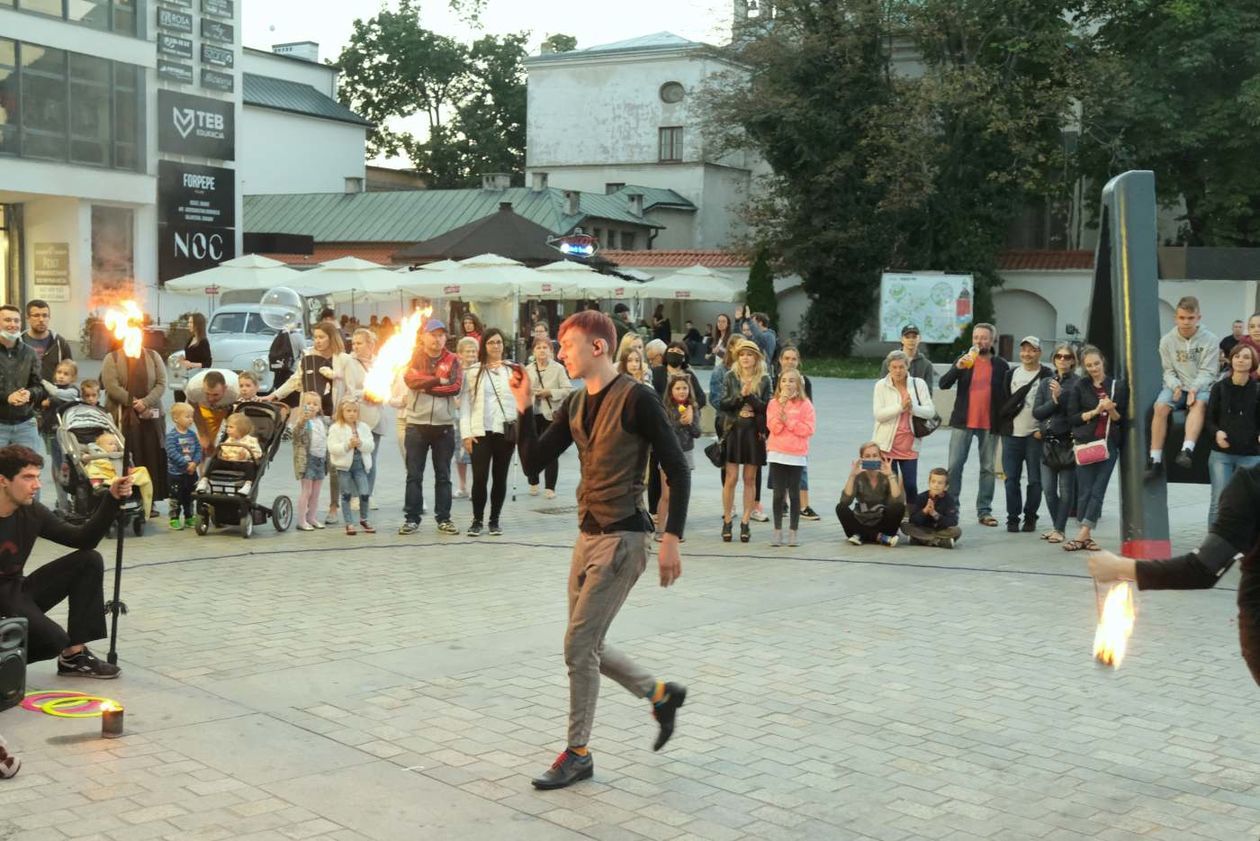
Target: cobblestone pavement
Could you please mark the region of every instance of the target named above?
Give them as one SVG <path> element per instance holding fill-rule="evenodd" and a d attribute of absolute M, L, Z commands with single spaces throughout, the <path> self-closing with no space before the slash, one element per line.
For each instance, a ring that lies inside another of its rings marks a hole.
<path fill-rule="evenodd" d="M 1144 594 L 1129 660 L 1115 673 L 1092 665 L 1094 593 L 1081 559 L 1035 539 L 973 525 L 974 463 L 963 490 L 965 535 L 957 551 L 849 546 L 830 512 L 853 452 L 869 434 L 869 382 L 815 382 L 821 425 L 810 477 L 822 522 L 804 524 L 802 547 L 770 549 L 768 525 L 755 525 L 751 545 L 720 543 L 717 471 L 698 468 L 681 582 L 667 592 L 656 586 L 653 562 L 611 630 L 615 644 L 691 690 L 674 739 L 661 754 L 649 750 L 655 729 L 645 703 L 606 683 L 593 737 L 596 779 L 564 791 L 537 793 L 528 783 L 563 745 L 568 687 L 560 650 L 577 459 L 565 454 L 558 500 L 528 496 L 523 478 L 505 510 L 503 538 L 438 537 L 428 517 L 415 537 L 395 536 L 402 491 L 400 459 L 390 456 L 381 467 L 377 536 L 259 531 L 247 542 L 230 529 L 201 538 L 153 523 L 142 539 L 128 539 L 124 594 L 132 611 L 121 622 L 122 680 L 87 686 L 56 678 L 49 662 L 29 669 L 31 689 L 71 686 L 119 697 L 127 707 L 127 737 L 103 742 L 95 720 L 60 720 L 16 709 L 0 714 L 0 729 L 25 758 L 22 774 L 0 784 L 0 840 L 57 839 L 678 839 L 1255 839 L 1260 832 L 1260 735 L 1254 725 L 1255 688 L 1238 656 L 1232 572 L 1215 592 Z M 1171 491 L 1175 547 L 1189 549 L 1203 536 L 1207 490 L 1195 486 Z M 295 490 L 287 446 L 264 481 L 264 498 Z M 927 440 L 921 470 L 944 462 L 948 431 Z M 1114 484 L 1099 539 L 1116 540 L 1118 486 Z M 467 525 L 469 502 L 456 499 L 456 521 Z M 111 567 L 114 544 L 101 544 Z M 56 556 L 45 544 L 37 561 Z"/>

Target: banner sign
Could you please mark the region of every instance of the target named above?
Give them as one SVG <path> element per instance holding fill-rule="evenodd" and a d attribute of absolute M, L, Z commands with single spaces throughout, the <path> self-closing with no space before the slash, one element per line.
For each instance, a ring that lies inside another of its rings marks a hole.
<path fill-rule="evenodd" d="M 234 15 L 234 5 L 233 0 L 201 0 L 201 10 L 203 14 L 213 15 L 217 17 L 231 19 Z"/>
<path fill-rule="evenodd" d="M 223 228 L 235 228 L 235 171 L 227 168 L 204 166 L 160 160 L 158 164 L 158 211 L 160 224 L 192 227 L 204 225 Z"/>
<path fill-rule="evenodd" d="M 882 341 L 899 342 L 903 326 L 913 324 L 919 328 L 921 340 L 926 343 L 952 343 L 973 320 L 973 275 L 921 274 L 884 273 L 881 279 L 880 314 L 880 335 Z"/>
<path fill-rule="evenodd" d="M 232 102 L 191 95 L 168 90 L 158 90 L 158 147 L 161 152 L 183 155 L 201 156 L 223 160 L 233 160 L 235 153 L 234 107 Z"/>
<path fill-rule="evenodd" d="M 194 30 L 192 14 L 177 10 L 158 6 L 158 25 L 159 29 L 188 34 L 192 34 Z"/>
<path fill-rule="evenodd" d="M 234 68 L 234 53 L 231 49 L 227 49 L 204 43 L 201 46 L 201 59 L 202 63 L 227 68 Z"/>
<path fill-rule="evenodd" d="M 194 55 L 193 41 L 166 33 L 158 33 L 157 42 L 159 56 L 191 61 Z"/>
<path fill-rule="evenodd" d="M 191 228 L 163 224 L 159 226 L 159 281 L 163 282 L 195 272 L 214 267 L 220 263 L 235 256 L 234 229 L 209 227 Z"/>
<path fill-rule="evenodd" d="M 157 73 L 160 78 L 184 84 L 192 84 L 194 80 L 194 74 L 191 66 L 177 62 L 159 58 L 157 64 Z"/>
<path fill-rule="evenodd" d="M 228 73 L 224 73 L 204 68 L 201 72 L 201 87 L 208 89 L 231 94 L 234 90 L 234 76 Z"/>
<path fill-rule="evenodd" d="M 234 44 L 234 27 L 230 24 L 204 17 L 201 20 L 201 34 L 202 38 L 229 45 Z"/>

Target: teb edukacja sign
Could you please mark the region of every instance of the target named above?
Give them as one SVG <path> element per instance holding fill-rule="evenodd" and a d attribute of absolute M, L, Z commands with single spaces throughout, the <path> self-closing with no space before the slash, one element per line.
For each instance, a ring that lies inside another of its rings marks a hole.
<path fill-rule="evenodd" d="M 235 160 L 235 136 L 233 102 L 191 95 L 168 90 L 158 90 L 158 108 L 159 128 L 158 145 L 161 152 L 183 155 L 199 156 L 223 160 Z"/>

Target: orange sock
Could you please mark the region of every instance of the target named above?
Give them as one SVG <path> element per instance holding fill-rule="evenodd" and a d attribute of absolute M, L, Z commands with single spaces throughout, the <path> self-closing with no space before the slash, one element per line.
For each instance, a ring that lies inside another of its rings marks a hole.
<path fill-rule="evenodd" d="M 572 753 L 579 756 L 584 756 L 588 755 L 589 751 L 585 745 L 581 747 L 570 747 L 569 750 Z"/>
<path fill-rule="evenodd" d="M 654 691 L 649 699 L 654 704 L 660 703 L 664 699 L 666 694 L 665 683 L 658 681 Z"/>

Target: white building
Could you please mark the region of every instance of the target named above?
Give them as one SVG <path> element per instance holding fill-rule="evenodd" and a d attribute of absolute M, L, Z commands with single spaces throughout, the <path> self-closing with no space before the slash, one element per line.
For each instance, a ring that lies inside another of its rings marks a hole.
<path fill-rule="evenodd" d="M 649 222 L 665 226 L 649 247 L 656 249 L 712 249 L 730 246 L 744 229 L 738 211 L 764 166 L 751 152 L 717 157 L 705 147 L 699 107 L 703 84 L 717 73 L 742 72 L 739 67 L 712 54 L 705 45 L 665 32 L 570 52 L 545 54 L 528 59 L 527 172 L 531 177 L 546 177 L 551 186 L 597 193 L 644 188 L 675 191 L 694 205 L 694 209 L 655 201 L 652 194 L 644 196 L 644 213 Z M 617 242 L 603 242 L 604 247 L 623 247 Z"/>

